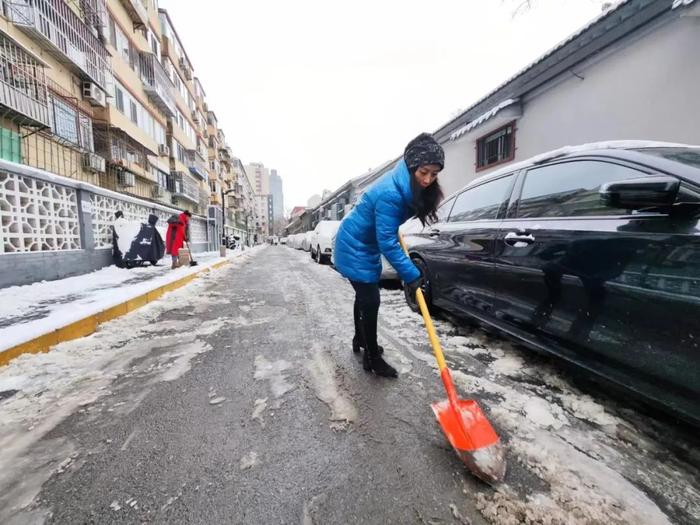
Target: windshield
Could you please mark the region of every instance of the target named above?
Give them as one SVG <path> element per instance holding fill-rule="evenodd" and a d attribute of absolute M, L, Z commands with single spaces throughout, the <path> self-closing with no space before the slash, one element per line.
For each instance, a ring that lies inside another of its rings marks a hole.
<path fill-rule="evenodd" d="M 656 155 L 665 159 L 684 164 L 695 168 L 700 169 L 700 148 L 689 148 L 669 147 L 667 148 L 648 148 L 636 150 L 643 153 Z"/>

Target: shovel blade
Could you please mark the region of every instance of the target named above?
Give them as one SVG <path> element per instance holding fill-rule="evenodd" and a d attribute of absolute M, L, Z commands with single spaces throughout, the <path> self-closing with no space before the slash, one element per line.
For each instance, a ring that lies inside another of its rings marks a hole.
<path fill-rule="evenodd" d="M 476 401 L 458 399 L 454 407 L 447 399 L 433 404 L 432 408 L 441 427 L 451 445 L 464 463 L 476 476 L 490 484 L 494 484 L 503 480 L 505 476 L 505 455 L 502 445 L 498 436 Z"/>

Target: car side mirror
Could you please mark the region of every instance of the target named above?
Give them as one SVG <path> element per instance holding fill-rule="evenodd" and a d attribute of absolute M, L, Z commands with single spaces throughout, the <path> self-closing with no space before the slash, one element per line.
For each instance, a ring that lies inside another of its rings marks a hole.
<path fill-rule="evenodd" d="M 677 197 L 680 187 L 680 180 L 672 176 L 660 175 L 651 176 L 606 183 L 602 185 L 599 191 L 600 196 L 605 205 L 610 207 L 635 210 L 652 207 L 663 207 L 673 205 Z"/>

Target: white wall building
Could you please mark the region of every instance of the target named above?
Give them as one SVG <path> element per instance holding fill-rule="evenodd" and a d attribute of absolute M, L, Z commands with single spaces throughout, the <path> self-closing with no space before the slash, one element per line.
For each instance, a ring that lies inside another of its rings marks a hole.
<path fill-rule="evenodd" d="M 439 179 L 446 194 L 456 191 L 475 178 L 494 169 L 562 146 L 609 140 L 641 139 L 700 144 L 700 95 L 700 2 L 693 0 L 627 0 L 605 13 L 543 56 L 436 132 L 436 136 L 446 150 L 446 167 Z"/>

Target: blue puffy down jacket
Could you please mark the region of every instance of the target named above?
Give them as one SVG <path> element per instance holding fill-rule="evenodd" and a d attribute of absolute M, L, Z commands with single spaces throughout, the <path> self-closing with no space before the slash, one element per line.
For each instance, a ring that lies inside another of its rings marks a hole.
<path fill-rule="evenodd" d="M 401 224 L 411 217 L 412 203 L 411 176 L 404 161 L 402 159 L 395 167 L 378 181 L 363 195 L 355 208 L 343 220 L 337 233 L 334 250 L 334 258 L 335 266 L 341 274 L 352 281 L 367 283 L 379 282 L 382 270 L 381 257 L 382 253 L 396 270 L 403 281 L 410 282 L 420 277 L 420 272 L 409 258 L 403 253 L 398 238 L 398 229 Z"/>

